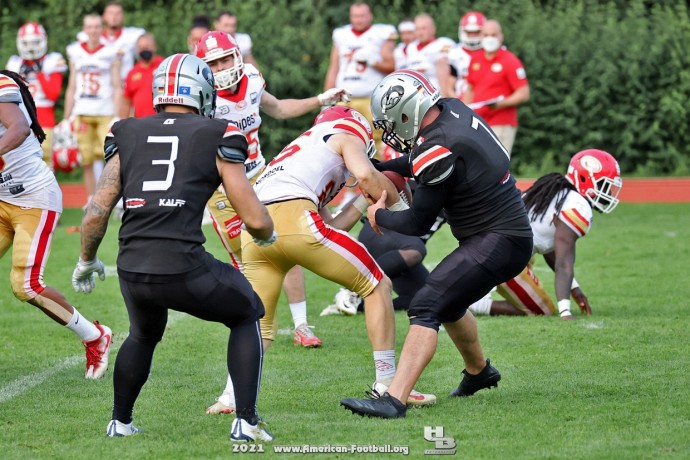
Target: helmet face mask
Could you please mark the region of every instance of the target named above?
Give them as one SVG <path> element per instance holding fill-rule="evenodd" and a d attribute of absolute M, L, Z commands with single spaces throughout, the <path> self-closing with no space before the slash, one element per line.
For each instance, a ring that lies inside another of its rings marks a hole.
<path fill-rule="evenodd" d="M 25 60 L 37 60 L 43 57 L 47 52 L 47 35 L 44 28 L 39 23 L 26 23 L 20 27 L 17 36 L 17 49 L 21 58 Z"/>
<path fill-rule="evenodd" d="M 481 41 L 481 30 L 486 20 L 485 15 L 479 12 L 471 11 L 464 15 L 461 19 L 458 30 L 460 41 L 463 47 L 469 50 L 477 50 L 482 48 Z"/>
<path fill-rule="evenodd" d="M 383 130 L 382 141 L 399 152 L 407 153 L 411 151 L 420 128 L 421 121 L 426 113 L 440 99 L 440 92 L 420 73 L 409 70 L 401 70 L 392 73 L 385 77 L 376 87 L 371 97 L 371 108 L 375 128 Z"/>
<path fill-rule="evenodd" d="M 196 48 L 196 56 L 208 64 L 212 62 L 230 57 L 233 59 L 233 64 L 228 68 L 214 72 L 216 89 L 221 90 L 228 89 L 239 83 L 244 75 L 244 64 L 240 50 L 234 38 L 226 33 L 218 31 L 213 31 L 205 33 L 200 39 Z"/>
<path fill-rule="evenodd" d="M 152 91 L 154 108 L 157 112 L 161 111 L 161 106 L 171 104 L 191 107 L 197 110 L 200 115 L 210 118 L 214 118 L 216 103 L 216 92 L 213 74 L 207 64 L 195 56 L 187 54 L 175 54 L 165 59 L 159 66 L 154 74 Z"/>
<path fill-rule="evenodd" d="M 589 201 L 593 208 L 603 213 L 611 213 L 619 203 L 618 196 L 622 187 L 622 182 L 619 165 L 613 156 L 603 150 L 589 149 L 577 153 L 572 158 L 565 178 L 573 184 L 578 192 Z"/>

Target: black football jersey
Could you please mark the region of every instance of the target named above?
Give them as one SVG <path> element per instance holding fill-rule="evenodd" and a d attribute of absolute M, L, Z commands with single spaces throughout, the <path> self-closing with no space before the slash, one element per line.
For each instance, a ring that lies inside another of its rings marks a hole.
<path fill-rule="evenodd" d="M 236 159 L 240 164 L 246 159 L 247 139 L 234 125 L 222 120 L 205 118 L 196 114 L 167 112 L 140 119 L 125 119 L 114 124 L 105 141 L 106 161 L 119 153 L 123 201 L 125 210 L 119 235 L 118 268 L 129 272 L 151 274 L 181 274 L 195 269 L 204 262 L 204 237 L 201 226 L 204 209 L 209 198 L 221 182 L 216 163 L 219 147 L 223 146 L 244 153 L 244 157 Z"/>

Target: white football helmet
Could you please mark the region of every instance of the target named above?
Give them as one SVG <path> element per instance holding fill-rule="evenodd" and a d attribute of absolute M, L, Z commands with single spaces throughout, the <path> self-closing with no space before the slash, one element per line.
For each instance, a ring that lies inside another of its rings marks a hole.
<path fill-rule="evenodd" d="M 202 36 L 197 44 L 196 51 L 196 56 L 208 63 L 226 56 L 232 56 L 234 60 L 232 67 L 214 73 L 217 89 L 221 90 L 230 88 L 238 83 L 244 75 L 244 66 L 242 56 L 238 45 L 234 38 L 225 32 L 217 31 L 208 32 Z"/>
<path fill-rule="evenodd" d="M 388 145 L 399 152 L 409 153 L 413 147 L 413 143 L 419 131 L 421 121 L 426 113 L 440 98 L 440 92 L 420 73 L 410 70 L 399 70 L 388 75 L 379 83 L 372 93 L 371 106 L 374 128 L 383 130 L 382 140 Z"/>
<path fill-rule="evenodd" d="M 153 85 L 153 105 L 157 112 L 161 110 L 160 106 L 170 104 L 188 106 L 197 109 L 200 115 L 210 118 L 214 117 L 216 102 L 216 92 L 213 74 L 207 64 L 197 57 L 187 54 L 175 54 L 165 59 L 159 66 L 154 74 Z"/>
<path fill-rule="evenodd" d="M 18 31 L 17 38 L 17 47 L 20 57 L 25 60 L 37 60 L 43 57 L 47 52 L 47 33 L 41 24 L 30 22 L 21 26 Z"/>

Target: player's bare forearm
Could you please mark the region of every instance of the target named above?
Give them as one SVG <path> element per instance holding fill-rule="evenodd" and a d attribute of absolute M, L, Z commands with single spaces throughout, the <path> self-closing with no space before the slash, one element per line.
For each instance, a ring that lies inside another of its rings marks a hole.
<path fill-rule="evenodd" d="M 81 236 L 81 258 L 84 260 L 92 260 L 96 255 L 99 246 L 107 230 L 108 223 L 111 212 L 121 195 L 121 189 L 119 155 L 116 155 L 108 161 L 100 178 L 94 195 L 88 203 L 84 217 L 82 221 Z"/>

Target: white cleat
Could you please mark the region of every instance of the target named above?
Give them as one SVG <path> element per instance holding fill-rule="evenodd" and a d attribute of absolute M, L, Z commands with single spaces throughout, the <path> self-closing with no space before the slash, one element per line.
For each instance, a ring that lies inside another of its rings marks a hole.
<path fill-rule="evenodd" d="M 143 432 L 143 431 L 134 426 L 132 421 L 128 424 L 123 423 L 116 420 L 111 420 L 108 425 L 106 433 L 108 437 L 121 437 L 133 435 L 138 434 Z"/>
<path fill-rule="evenodd" d="M 251 425 L 247 420 L 236 418 L 233 422 L 230 437 L 232 442 L 269 442 L 274 440 L 274 436 L 265 429 L 265 425 L 260 419 L 257 425 Z"/>
<path fill-rule="evenodd" d="M 354 292 L 344 288 L 341 288 L 335 296 L 334 301 L 337 308 L 340 312 L 346 315 L 352 316 L 357 314 L 358 308 L 362 300 L 360 296 Z"/>
<path fill-rule="evenodd" d="M 206 410 L 206 414 L 214 415 L 219 414 L 229 414 L 234 413 L 236 408 L 235 403 L 234 396 L 224 391 L 222 395 L 217 399 L 216 403 L 210 406 Z"/>

